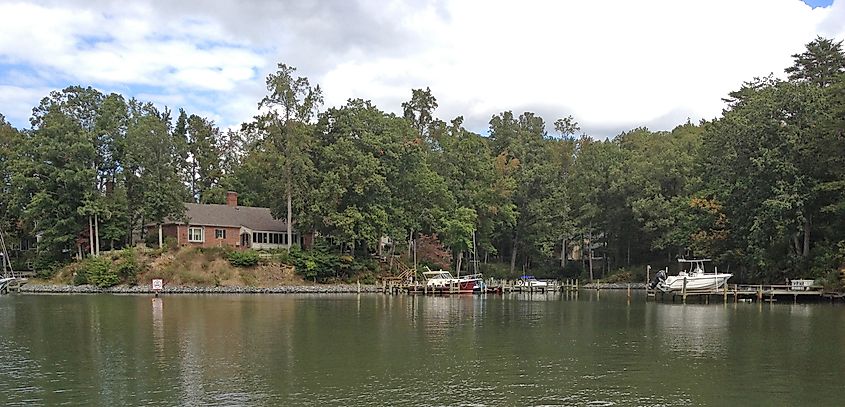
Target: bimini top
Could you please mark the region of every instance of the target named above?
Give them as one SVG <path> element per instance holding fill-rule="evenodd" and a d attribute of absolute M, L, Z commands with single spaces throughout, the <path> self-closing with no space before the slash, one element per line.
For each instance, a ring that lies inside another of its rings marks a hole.
<path fill-rule="evenodd" d="M 709 262 L 713 260 L 711 259 L 678 259 L 678 262 L 681 263 L 692 263 L 705 262 Z"/>

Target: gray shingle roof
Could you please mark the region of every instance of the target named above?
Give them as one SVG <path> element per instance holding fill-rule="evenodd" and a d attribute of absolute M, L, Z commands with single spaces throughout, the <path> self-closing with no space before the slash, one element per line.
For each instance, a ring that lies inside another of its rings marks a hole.
<path fill-rule="evenodd" d="M 274 219 L 269 208 L 255 207 L 232 206 L 217 204 L 205 204 L 185 203 L 187 223 L 194 225 L 217 226 L 244 227 L 255 230 L 266 231 L 287 231 L 286 222 L 280 219 Z"/>

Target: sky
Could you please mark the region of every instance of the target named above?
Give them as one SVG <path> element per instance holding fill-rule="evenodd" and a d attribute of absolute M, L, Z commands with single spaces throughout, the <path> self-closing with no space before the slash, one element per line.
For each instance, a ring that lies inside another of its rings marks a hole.
<path fill-rule="evenodd" d="M 601 1 L 395 0 L 189 0 L 175 1 L 72 0 L 0 1 L 0 111 L 15 127 L 27 128 L 31 110 L 49 91 L 80 84 L 209 117 L 223 128 L 234 127 L 252 118 L 265 91 L 264 79 L 281 62 L 297 67 L 298 73 L 322 87 L 327 107 L 343 105 L 350 98 L 368 99 L 387 112 L 401 113 L 401 103 L 409 99 L 413 88 L 429 87 L 440 105 L 434 115 L 446 121 L 460 115 L 469 129 L 486 135 L 490 116 L 506 110 L 535 112 L 545 118 L 550 131 L 555 119 L 571 115 L 581 124 L 582 132 L 597 137 L 609 137 L 642 125 L 654 130 L 668 130 L 688 120 L 712 119 L 722 114 L 722 98 L 756 76 L 779 75 L 816 35 L 845 40 L 845 0 L 605 0 Z"/>

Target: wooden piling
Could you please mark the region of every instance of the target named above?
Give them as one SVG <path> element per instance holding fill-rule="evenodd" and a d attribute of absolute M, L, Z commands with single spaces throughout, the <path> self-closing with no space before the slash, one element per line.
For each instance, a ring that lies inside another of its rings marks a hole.
<path fill-rule="evenodd" d="M 686 275 L 683 280 L 682 293 L 683 303 L 686 304 L 687 294 L 687 289 L 686 291 L 687 284 L 687 280 Z"/>

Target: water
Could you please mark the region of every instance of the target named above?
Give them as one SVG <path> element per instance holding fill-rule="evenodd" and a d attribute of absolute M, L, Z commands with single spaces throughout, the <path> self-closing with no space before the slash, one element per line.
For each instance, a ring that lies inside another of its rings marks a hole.
<path fill-rule="evenodd" d="M 560 294 L 440 297 L 365 295 L 189 295 L 168 297 L 91 295 L 13 295 L 0 297 L 0 405 L 449 405 L 839 405 L 845 362 L 845 307 L 827 304 L 737 304 L 685 305 L 647 302 L 639 295 L 628 302 L 624 293 L 583 292 L 578 299 Z"/>

